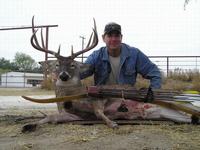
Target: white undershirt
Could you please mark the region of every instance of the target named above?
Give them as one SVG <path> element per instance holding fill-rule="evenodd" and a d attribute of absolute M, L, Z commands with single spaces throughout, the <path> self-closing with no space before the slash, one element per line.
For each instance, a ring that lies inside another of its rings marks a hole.
<path fill-rule="evenodd" d="M 106 83 L 108 85 L 114 84 L 118 84 L 119 69 L 120 61 L 120 55 L 117 57 L 115 57 L 109 56 L 109 59 L 111 67 L 111 71 L 109 75 L 109 77 Z"/>

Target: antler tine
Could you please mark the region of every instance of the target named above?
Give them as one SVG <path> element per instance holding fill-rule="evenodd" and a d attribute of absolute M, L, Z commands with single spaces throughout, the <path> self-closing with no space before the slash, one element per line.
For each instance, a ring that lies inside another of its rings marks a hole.
<path fill-rule="evenodd" d="M 86 48 L 73 54 L 71 57 L 72 57 L 72 59 L 76 58 L 77 56 L 86 52 L 94 48 L 98 43 L 98 36 L 97 32 L 95 19 L 93 19 L 94 21 L 94 25 L 93 32 L 90 37 L 89 41 Z M 90 43 L 93 36 L 93 40 L 91 46 Z M 94 37 L 93 35 L 94 33 Z"/>
<path fill-rule="evenodd" d="M 73 45 L 71 45 L 71 56 L 75 55 L 74 54 L 73 49 Z"/>
<path fill-rule="evenodd" d="M 37 47 L 41 48 L 38 41 L 36 35 L 36 33 L 38 30 L 39 29 L 35 30 L 34 26 L 35 28 L 34 23 L 34 15 L 32 18 L 32 30 L 33 34 L 31 38 L 32 40 L 30 41 L 33 41 L 34 40 Z M 34 46 L 34 48 L 35 48 L 35 47 Z"/>
<path fill-rule="evenodd" d="M 35 30 L 32 36 L 31 37 L 31 41 L 30 39 L 31 43 L 31 44 L 35 49 L 45 52 L 39 45 L 37 39 L 35 39 L 35 35 L 38 30 L 39 29 Z M 35 42 L 35 43 L 34 44 L 34 42 Z"/>
<path fill-rule="evenodd" d="M 41 40 L 42 46 L 45 50 L 46 48 L 44 43 L 43 34 L 43 29 L 41 27 Z"/>
<path fill-rule="evenodd" d="M 44 43 L 43 34 L 41 29 L 41 36 L 42 48 L 40 45 L 37 38 L 36 33 L 38 30 L 39 29 L 35 30 L 34 21 L 34 15 L 32 18 L 32 31 L 33 33 L 31 37 L 31 45 L 36 49 L 43 52 L 46 52 L 55 56 L 55 57 L 59 57 L 60 55 L 59 54 L 54 52 L 55 51 L 48 50 L 45 48 Z"/>
<path fill-rule="evenodd" d="M 58 50 L 57 54 L 61 55 L 60 54 L 60 50 L 61 46 L 60 44 Z"/>
<path fill-rule="evenodd" d="M 93 35 L 93 31 L 91 34 L 87 45 L 86 48 L 88 48 L 91 42 Z"/>
<path fill-rule="evenodd" d="M 97 31 L 96 23 L 95 18 L 93 18 L 94 26 L 94 30 Z"/>

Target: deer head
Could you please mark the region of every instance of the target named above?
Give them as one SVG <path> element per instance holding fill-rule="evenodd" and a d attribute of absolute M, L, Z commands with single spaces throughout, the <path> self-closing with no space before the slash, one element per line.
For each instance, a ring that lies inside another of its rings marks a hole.
<path fill-rule="evenodd" d="M 58 52 L 55 52 L 46 48 L 44 42 L 43 34 L 41 28 L 41 44 L 39 44 L 36 34 L 38 30 L 35 29 L 34 22 L 34 16 L 32 19 L 32 33 L 33 33 L 31 37 L 31 45 L 36 49 L 43 52 L 48 53 L 52 55 L 57 58 L 57 63 L 58 63 L 56 67 L 56 72 L 58 76 L 58 80 L 63 81 L 61 82 L 66 82 L 71 79 L 75 81 L 79 81 L 76 79 L 79 78 L 80 67 L 80 63 L 74 60 L 76 57 L 94 48 L 98 43 L 98 38 L 95 20 L 94 21 L 94 26 L 93 31 L 90 37 L 87 45 L 86 48 L 79 51 L 75 53 L 73 53 L 73 47 L 71 51 L 71 56 L 66 57 L 60 55 L 60 47 L 59 45 Z M 87 66 L 88 68 L 88 65 L 84 65 Z"/>

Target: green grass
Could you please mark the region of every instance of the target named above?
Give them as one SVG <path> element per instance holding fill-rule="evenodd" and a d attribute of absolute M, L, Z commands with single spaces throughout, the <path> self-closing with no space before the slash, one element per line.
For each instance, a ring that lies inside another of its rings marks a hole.
<path fill-rule="evenodd" d="M 54 91 L 52 90 L 50 90 L 42 89 L 38 87 L 33 87 L 35 88 L 0 88 L 0 96 L 14 96 L 29 95 L 54 95 Z"/>

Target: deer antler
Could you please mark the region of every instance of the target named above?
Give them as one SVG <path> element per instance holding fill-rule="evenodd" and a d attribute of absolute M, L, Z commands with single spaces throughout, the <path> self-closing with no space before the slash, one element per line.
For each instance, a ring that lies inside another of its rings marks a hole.
<path fill-rule="evenodd" d="M 93 19 L 94 21 L 94 26 L 93 31 L 90 37 L 87 45 L 86 48 L 77 52 L 72 54 L 70 57 L 73 59 L 77 57 L 77 56 L 86 52 L 94 48 L 98 43 L 98 37 L 96 25 L 95 19 Z M 90 46 L 91 41 L 92 39 L 92 43 Z"/>
<path fill-rule="evenodd" d="M 57 53 L 53 51 L 46 49 L 44 42 L 43 33 L 41 28 L 41 40 L 42 46 L 40 46 L 40 45 L 37 38 L 36 33 L 38 30 L 39 29 L 35 30 L 34 21 L 34 15 L 32 18 L 32 31 L 33 33 L 31 37 L 31 45 L 36 49 L 43 52 L 46 52 L 55 56 L 56 57 L 60 57 L 59 51 L 58 53 Z M 59 48 L 60 50 L 60 47 Z"/>
<path fill-rule="evenodd" d="M 37 38 L 36 33 L 39 30 L 35 30 L 34 21 L 34 15 L 32 18 L 32 31 L 33 33 L 31 37 L 31 45 L 36 49 L 43 52 L 46 52 L 53 55 L 57 58 L 59 58 L 64 57 L 60 55 L 60 45 L 57 53 L 51 50 L 48 50 L 45 46 L 44 42 L 43 33 L 41 29 L 41 40 L 42 46 L 40 46 L 40 45 Z M 73 59 L 77 57 L 77 56 L 86 52 L 90 50 L 95 47 L 98 43 L 98 37 L 97 32 L 95 19 L 93 19 L 94 21 L 94 26 L 93 31 L 91 35 L 87 45 L 85 49 L 82 50 L 75 53 L 71 53 L 73 54 L 67 58 Z M 91 42 L 92 39 L 92 44 L 90 44 Z"/>

